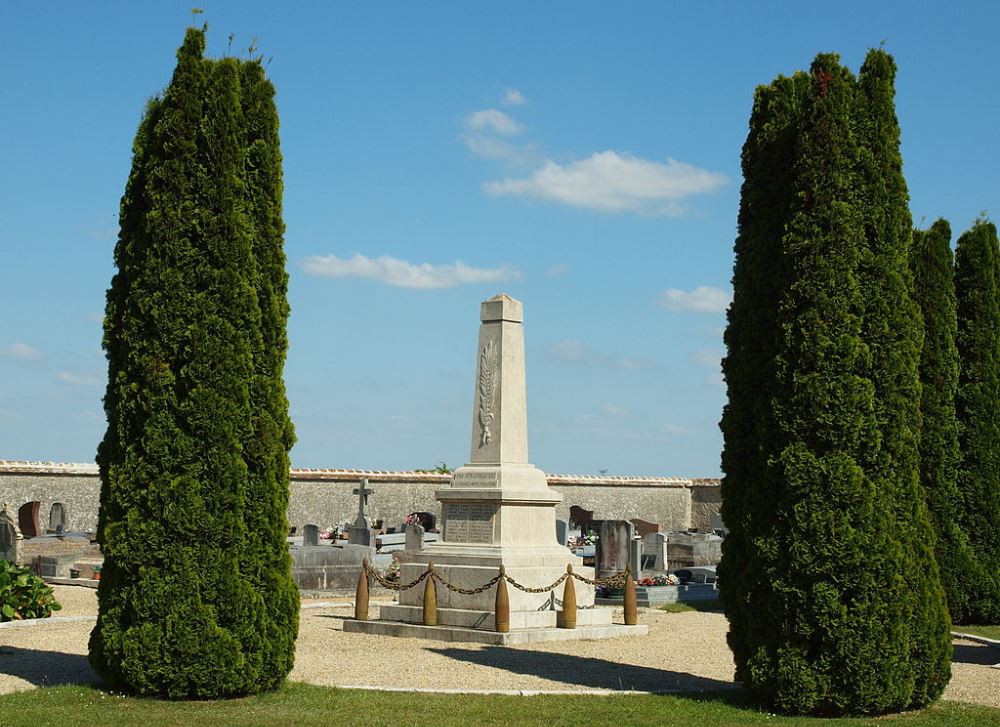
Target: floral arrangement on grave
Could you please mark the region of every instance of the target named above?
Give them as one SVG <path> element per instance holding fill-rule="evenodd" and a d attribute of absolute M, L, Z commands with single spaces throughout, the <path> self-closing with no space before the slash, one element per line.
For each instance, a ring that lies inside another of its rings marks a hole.
<path fill-rule="evenodd" d="M 339 540 L 341 536 L 341 528 L 335 525 L 327 528 L 319 533 L 319 538 L 326 540 Z"/>
<path fill-rule="evenodd" d="M 675 586 L 680 584 L 680 579 L 674 574 L 668 574 L 664 575 L 658 575 L 639 579 L 635 585 L 648 587 L 667 586 Z"/>
<path fill-rule="evenodd" d="M 420 524 L 420 520 L 417 512 L 412 512 L 405 516 L 403 522 L 404 525 L 407 526 L 418 524 Z"/>

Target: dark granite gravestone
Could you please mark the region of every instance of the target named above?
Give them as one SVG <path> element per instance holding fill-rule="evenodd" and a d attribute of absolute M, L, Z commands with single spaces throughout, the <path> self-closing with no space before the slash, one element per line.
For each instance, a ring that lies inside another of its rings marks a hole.
<path fill-rule="evenodd" d="M 596 578 L 607 578 L 624 571 L 629 564 L 634 549 L 632 542 L 635 529 L 631 522 L 615 520 L 606 520 L 601 522 L 599 537 L 597 544 L 595 560 Z M 638 577 L 636 572 L 633 564 L 633 576 Z"/>
<path fill-rule="evenodd" d="M 50 509 L 48 532 L 52 533 L 61 534 L 66 530 L 66 521 L 65 506 L 59 502 L 55 502 Z"/>
<path fill-rule="evenodd" d="M 417 518 L 418 523 L 423 527 L 425 532 L 433 531 L 436 526 L 436 516 L 429 512 L 416 512 L 412 514 Z"/>
<path fill-rule="evenodd" d="M 591 530 L 591 526 L 594 520 L 594 511 L 588 510 L 574 504 L 570 509 L 569 523 L 571 528 L 575 527 L 580 529 L 581 533 L 585 534 Z"/>
<path fill-rule="evenodd" d="M 319 546 L 319 529 L 318 525 L 312 524 L 306 524 L 303 528 L 303 546 Z"/>
<path fill-rule="evenodd" d="M 33 501 L 23 504 L 18 511 L 18 523 L 23 537 L 28 538 L 36 537 L 41 534 L 40 521 L 40 501 Z"/>
<path fill-rule="evenodd" d="M 636 528 L 636 534 L 641 537 L 643 537 L 648 534 L 660 532 L 661 528 L 659 524 L 646 521 L 636 518 L 634 518 L 629 521 L 634 524 Z"/>

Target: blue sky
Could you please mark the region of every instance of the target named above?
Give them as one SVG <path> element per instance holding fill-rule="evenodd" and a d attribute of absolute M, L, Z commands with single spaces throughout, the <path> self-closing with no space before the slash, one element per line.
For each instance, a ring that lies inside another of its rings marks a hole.
<path fill-rule="evenodd" d="M 884 43 L 898 62 L 897 105 L 914 220 L 925 225 L 944 215 L 960 233 L 984 210 L 998 216 L 1000 91 L 995 53 L 1000 6 L 993 2 L 718 2 L 712 3 L 202 2 L 211 54 L 244 53 L 254 35 L 277 89 L 284 159 L 286 241 L 292 310 L 286 380 L 299 441 L 291 453 L 294 466 L 400 469 L 468 461 L 479 302 L 503 290 L 525 303 L 530 459 L 547 472 L 717 477 L 722 440 L 717 427 L 725 397 L 719 369 L 741 180 L 740 155 L 755 86 L 808 66 L 817 52 L 833 51 L 856 72 L 868 48 Z M 146 99 L 167 85 L 194 0 L 178 3 L 3 3 L 0 16 L 5 61 L 0 67 L 0 250 L 0 458 L 91 461 L 105 425 L 101 404 L 106 366 L 100 344 L 104 292 L 110 282 L 119 200 L 129 170 L 132 139 Z"/>

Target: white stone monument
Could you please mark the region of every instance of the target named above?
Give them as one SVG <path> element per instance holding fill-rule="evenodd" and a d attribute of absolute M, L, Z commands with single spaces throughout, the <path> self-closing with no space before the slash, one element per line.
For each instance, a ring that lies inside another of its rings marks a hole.
<path fill-rule="evenodd" d="M 435 493 L 442 506 L 442 540 L 428 544 L 401 566 L 400 583 L 407 583 L 418 577 L 432 561 L 436 571 L 449 582 L 463 589 L 476 589 L 497 575 L 502 564 L 508 576 L 531 589 L 548 586 L 566 572 L 569 563 L 578 574 L 593 577 L 593 569 L 582 567 L 582 560 L 556 541 L 555 508 L 562 496 L 548 487 L 545 474 L 528 462 L 523 316 L 522 303 L 502 294 L 482 303 L 477 359 L 470 462 L 454 472 L 451 486 Z M 550 629 L 547 638 L 573 638 L 571 630 L 555 634 L 563 590 L 561 585 L 551 592 L 529 594 L 508 584 L 511 634 L 493 634 L 509 638 L 519 630 Z M 437 627 L 421 627 L 441 629 L 451 627 L 492 631 L 494 626 L 495 586 L 473 596 L 457 593 L 437 585 Z M 382 605 L 379 622 L 345 622 L 345 630 L 478 641 L 469 634 L 432 635 L 375 628 L 386 621 L 421 624 L 423 587 L 401 591 L 398 605 Z M 637 632 L 647 627 L 611 626 L 611 609 L 594 608 L 594 587 L 576 581 L 579 638 L 596 638 Z M 513 643 L 518 640 L 506 638 L 497 643 Z"/>

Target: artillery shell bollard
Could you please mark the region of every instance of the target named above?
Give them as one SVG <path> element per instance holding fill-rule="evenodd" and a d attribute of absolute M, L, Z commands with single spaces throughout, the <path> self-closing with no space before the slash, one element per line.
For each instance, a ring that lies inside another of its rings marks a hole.
<path fill-rule="evenodd" d="M 354 619 L 362 621 L 368 620 L 369 598 L 368 570 L 369 564 L 367 558 L 364 558 L 356 590 Z"/>
<path fill-rule="evenodd" d="M 423 602 L 423 625 L 428 626 L 437 626 L 437 613 L 436 590 L 433 574 L 434 574 L 433 563 L 429 560 L 428 565 L 429 574 L 425 580 L 425 584 Z"/>
<path fill-rule="evenodd" d="M 495 601 L 495 631 L 499 633 L 508 633 L 510 629 L 510 610 L 509 599 L 506 582 L 505 567 L 500 564 L 500 578 L 497 583 Z"/>
<path fill-rule="evenodd" d="M 567 564 L 567 577 L 565 583 L 563 597 L 562 623 L 561 627 L 567 629 L 575 629 L 577 624 L 577 602 L 573 575 L 572 564 Z"/>
<path fill-rule="evenodd" d="M 623 597 L 624 617 L 624 621 L 625 625 L 630 626 L 637 624 L 637 600 L 635 586 L 631 571 L 631 565 L 627 565 L 625 575 L 625 584 Z"/>

